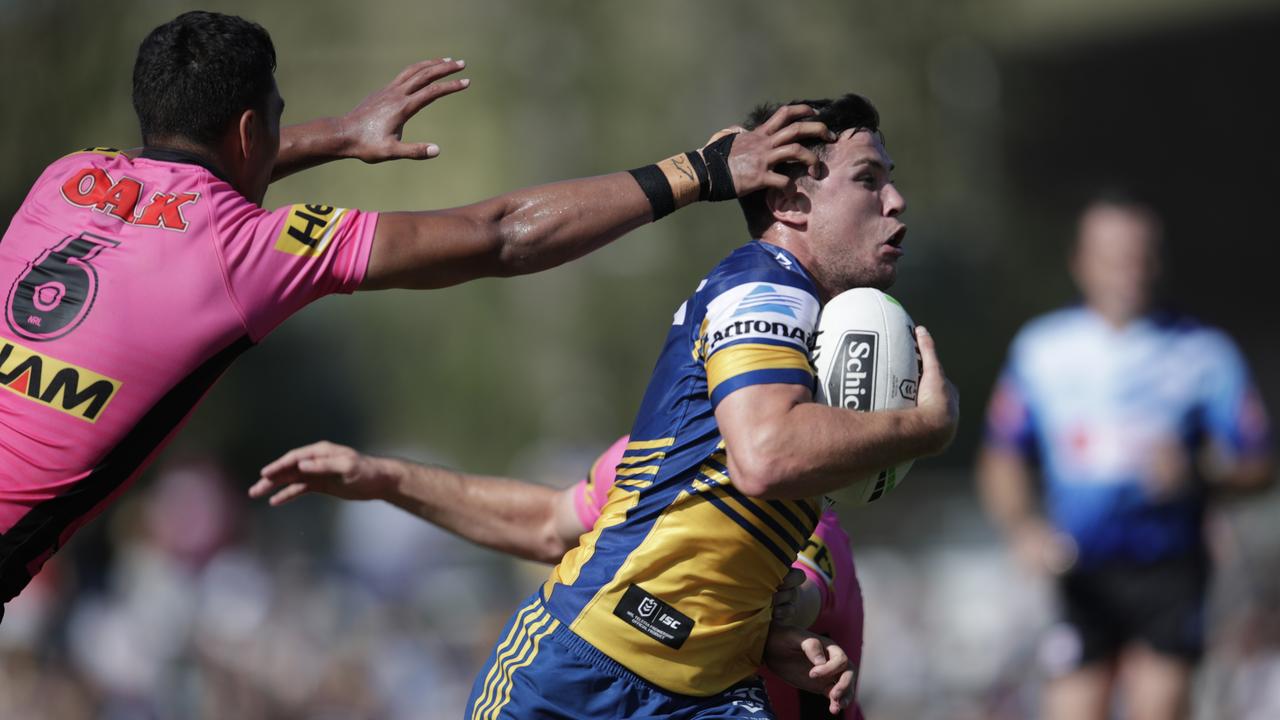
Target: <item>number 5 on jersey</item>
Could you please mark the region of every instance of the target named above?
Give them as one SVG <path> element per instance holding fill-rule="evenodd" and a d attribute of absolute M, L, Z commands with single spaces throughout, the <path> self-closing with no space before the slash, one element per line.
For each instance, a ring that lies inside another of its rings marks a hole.
<path fill-rule="evenodd" d="M 86 233 L 69 237 L 34 260 L 17 279 L 9 293 L 6 305 L 6 319 L 10 328 L 21 337 L 37 341 L 53 340 L 67 334 L 82 322 L 92 308 L 98 287 L 98 274 L 91 261 L 104 249 L 118 246 L 120 242 Z"/>

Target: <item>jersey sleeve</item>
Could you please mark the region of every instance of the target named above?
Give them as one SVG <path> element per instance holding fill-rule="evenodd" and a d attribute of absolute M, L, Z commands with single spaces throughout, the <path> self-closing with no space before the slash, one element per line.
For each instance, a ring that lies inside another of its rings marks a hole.
<path fill-rule="evenodd" d="M 781 383 L 803 385 L 812 389 L 814 374 L 810 359 L 810 349 L 817 325 L 820 308 L 818 299 L 811 290 L 779 282 L 745 281 L 727 285 L 708 302 L 695 352 L 705 367 L 709 397 L 714 407 L 732 392 L 751 385 Z"/>
<path fill-rule="evenodd" d="M 791 567 L 803 571 L 821 590 L 822 599 L 821 610 L 815 626 L 830 627 L 830 622 L 844 616 L 846 608 L 839 607 L 841 594 L 837 592 L 837 582 L 846 582 L 854 575 L 849 538 L 840 525 L 837 516 L 829 509 L 822 514 L 817 527 Z"/>
<path fill-rule="evenodd" d="M 985 444 L 990 447 L 1014 452 L 1030 460 L 1036 453 L 1036 446 L 1033 417 L 1024 386 L 1018 375 L 1016 367 L 1011 360 L 999 376 L 987 409 L 985 428 Z"/>
<path fill-rule="evenodd" d="M 1207 434 L 1230 452 L 1240 455 L 1251 455 L 1266 452 L 1270 443 L 1269 420 L 1259 392 L 1254 384 L 1246 361 L 1234 343 L 1224 335 L 1218 334 L 1207 346 L 1215 348 L 1215 363 L 1204 386 L 1205 390 L 1203 418 Z"/>
<path fill-rule="evenodd" d="M 629 435 L 620 438 L 595 459 L 590 468 L 586 477 L 579 481 L 573 490 L 574 506 L 584 529 L 589 529 L 593 527 L 607 501 L 616 476 L 616 469 L 622 457 L 629 439 Z"/>
<path fill-rule="evenodd" d="M 378 214 L 320 204 L 294 204 L 268 213 L 245 201 L 238 203 L 232 200 L 214 203 L 215 241 L 218 245 L 232 297 L 238 305 L 252 340 L 259 341 L 285 319 L 316 299 L 332 293 L 352 293 L 363 280 L 368 264 Z"/>

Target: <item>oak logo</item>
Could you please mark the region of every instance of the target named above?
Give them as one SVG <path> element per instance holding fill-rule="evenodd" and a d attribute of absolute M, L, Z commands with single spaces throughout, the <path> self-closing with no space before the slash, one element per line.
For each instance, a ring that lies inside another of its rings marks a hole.
<path fill-rule="evenodd" d="M 0 386 L 36 402 L 89 422 L 95 422 L 121 386 L 120 382 L 93 372 L 34 351 L 12 342 L 0 339 Z"/>
<path fill-rule="evenodd" d="M 275 249 L 282 252 L 305 257 L 319 256 L 324 253 L 348 210 L 331 206 L 312 204 L 297 204 L 290 207 L 283 227 L 276 240 Z"/>
<path fill-rule="evenodd" d="M 190 192 L 172 193 L 155 191 L 139 210 L 139 204 L 145 193 L 144 183 L 133 178 L 123 177 L 117 182 L 104 170 L 94 167 L 86 167 L 81 169 L 64 182 L 61 188 L 62 195 L 67 202 L 78 207 L 91 208 L 114 217 L 126 223 L 146 227 L 155 227 L 182 232 L 187 229 L 188 223 L 183 213 L 183 207 L 198 200 L 199 193 Z"/>

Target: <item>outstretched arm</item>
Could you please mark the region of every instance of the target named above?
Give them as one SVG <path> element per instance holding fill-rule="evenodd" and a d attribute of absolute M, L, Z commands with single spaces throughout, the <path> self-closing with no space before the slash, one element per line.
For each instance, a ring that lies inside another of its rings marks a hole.
<path fill-rule="evenodd" d="M 818 157 L 798 141 L 813 138 L 830 139 L 831 134 L 822 123 L 801 120 L 814 112 L 806 106 L 786 106 L 755 130 L 717 141 L 694 153 L 683 154 L 632 173 L 624 172 L 533 187 L 460 208 L 426 212 L 382 213 L 379 218 L 367 274 L 361 289 L 446 287 L 479 277 L 520 275 L 550 268 L 590 252 L 655 218 L 655 210 L 664 213 L 700 199 L 729 199 L 769 187 L 784 187 L 790 178 L 772 169 L 780 164 L 799 162 L 814 167 Z"/>
<path fill-rule="evenodd" d="M 458 92 L 469 86 L 469 79 L 442 80 L 465 67 L 464 61 L 445 58 L 422 61 L 407 67 L 385 87 L 371 94 L 352 110 L 342 116 L 324 118 L 282 128 L 279 153 L 273 171 L 272 181 L 338 159 L 353 158 L 370 164 L 399 159 L 428 159 L 439 155 L 439 146 L 429 143 L 407 143 L 402 140 L 405 124 L 426 106 L 443 96 Z"/>
<path fill-rule="evenodd" d="M 384 500 L 474 543 L 521 558 L 550 563 L 558 561 L 585 530 L 575 511 L 570 489 L 559 490 L 523 480 L 470 474 L 401 460 L 365 455 L 341 445 L 321 441 L 288 452 L 262 469 L 260 479 L 248 490 L 252 498 L 270 497 L 271 505 L 280 505 L 308 492 L 319 492 L 350 500 Z"/>

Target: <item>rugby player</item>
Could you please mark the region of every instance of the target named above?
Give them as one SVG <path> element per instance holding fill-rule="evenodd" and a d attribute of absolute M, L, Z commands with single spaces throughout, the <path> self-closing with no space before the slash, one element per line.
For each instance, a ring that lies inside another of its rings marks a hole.
<path fill-rule="evenodd" d="M 1081 212 L 1070 268 L 1084 303 L 1032 320 L 1017 334 L 989 407 L 986 438 L 977 473 L 985 506 L 1025 565 L 1054 579 L 1062 615 L 1059 623 L 1045 638 L 1041 654 L 1049 678 L 1042 715 L 1051 720 L 1101 720 L 1110 717 L 1114 696 L 1121 697 L 1129 717 L 1159 720 L 1189 717 L 1192 672 L 1204 648 L 1204 619 L 1209 567 L 1203 522 L 1210 491 L 1264 488 L 1273 478 L 1267 415 L 1242 355 L 1227 334 L 1157 307 L 1153 290 L 1159 273 L 1162 223 L 1152 208 L 1131 196 L 1101 196 Z"/>
<path fill-rule="evenodd" d="M 401 142 L 403 122 L 428 103 L 466 86 L 467 80 L 444 80 L 462 67 L 461 61 L 429 61 L 408 67 L 386 88 L 341 120 L 323 120 L 281 133 L 283 101 L 274 81 L 275 50 L 265 29 L 237 17 L 193 11 L 155 29 L 140 45 L 133 73 L 133 99 L 145 147 L 137 154 L 97 149 L 69 155 L 46 167 L 12 220 L 0 244 L 0 286 L 5 290 L 0 345 L 0 604 L 14 597 L 56 549 L 136 478 L 228 365 L 290 315 L 323 295 L 392 287 L 437 288 L 481 277 L 526 274 L 564 263 L 693 201 L 727 199 L 788 181 L 770 168 L 783 161 L 814 165 L 817 157 L 796 141 L 829 134 L 804 106 L 784 108 L 759 129 L 632 171 L 535 187 L 459 208 L 429 212 L 373 213 L 306 202 L 267 212 L 259 206 L 272 178 L 345 155 L 370 161 L 435 155 L 438 147 Z"/>
<path fill-rule="evenodd" d="M 878 113 L 864 97 L 848 95 L 835 100 L 805 101 L 837 139 L 811 142 L 821 161 L 815 177 L 796 167 L 787 185 L 748 195 L 744 207 L 752 240 L 721 261 L 677 310 L 617 470 L 618 479 L 597 522 L 515 614 L 473 686 L 467 717 L 669 717 L 690 718 L 773 717 L 757 671 L 769 632 L 772 595 L 819 522 L 823 494 L 871 471 L 944 450 L 955 434 L 959 396 L 944 376 L 928 331 L 916 330 L 923 364 L 917 407 L 866 414 L 813 402 L 814 378 L 809 353 L 822 303 L 848 288 L 891 286 L 902 251 L 904 199 L 891 181 L 892 166 L 878 130 Z M 765 106 L 747 124 L 758 128 L 773 109 Z"/>
<path fill-rule="evenodd" d="M 271 505 L 281 505 L 311 490 L 346 499 L 386 501 L 477 544 L 523 558 L 555 564 L 596 524 L 617 478 L 616 470 L 630 437 L 622 437 L 596 458 L 583 480 L 561 490 L 521 480 L 475 475 L 395 459 L 364 455 L 346 446 L 322 442 L 291 450 L 263 468 L 261 479 L 248 490 L 252 498 L 270 497 Z M 862 650 L 863 606 L 849 541 L 834 512 L 825 508 L 815 530 L 797 556 L 781 590 L 774 595 L 773 623 L 799 626 L 828 637 L 848 655 L 851 682 L 846 689 L 834 683 L 825 696 L 797 689 L 764 668 L 762 675 L 770 702 L 781 720 L 817 717 L 826 709 L 846 720 L 861 720 L 862 714 L 856 700 L 856 685 Z M 766 651 L 766 669 L 771 659 Z"/>

